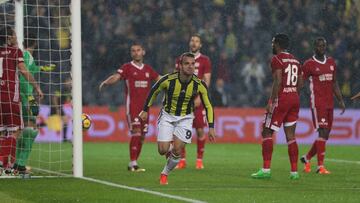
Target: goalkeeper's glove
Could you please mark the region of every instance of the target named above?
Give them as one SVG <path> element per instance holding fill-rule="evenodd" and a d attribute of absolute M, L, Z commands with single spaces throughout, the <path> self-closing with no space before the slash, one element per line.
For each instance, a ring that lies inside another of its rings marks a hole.
<path fill-rule="evenodd" d="M 56 67 L 56 65 L 54 64 L 50 64 L 48 65 L 42 66 L 41 65 L 40 70 L 44 72 L 48 72 L 53 71 Z"/>
<path fill-rule="evenodd" d="M 31 112 L 33 116 L 37 116 L 39 113 L 39 106 L 37 102 L 36 102 L 34 97 L 33 96 L 29 96 L 28 98 L 29 106 Z"/>

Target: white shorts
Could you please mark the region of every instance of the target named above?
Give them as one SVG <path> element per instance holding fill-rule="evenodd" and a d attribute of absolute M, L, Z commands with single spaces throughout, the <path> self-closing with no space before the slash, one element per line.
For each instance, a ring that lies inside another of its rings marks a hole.
<path fill-rule="evenodd" d="M 177 138 L 186 143 L 191 143 L 192 133 L 192 128 L 194 116 L 193 114 L 189 114 L 184 116 L 177 116 L 171 115 L 163 110 L 161 110 L 158 120 L 158 132 L 157 141 L 160 142 L 168 142 L 173 141 L 174 134 Z"/>

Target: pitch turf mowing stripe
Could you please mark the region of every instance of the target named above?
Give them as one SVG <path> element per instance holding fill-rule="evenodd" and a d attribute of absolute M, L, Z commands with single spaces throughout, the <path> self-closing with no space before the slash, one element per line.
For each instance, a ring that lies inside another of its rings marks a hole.
<path fill-rule="evenodd" d="M 356 164 L 360 164 L 360 161 L 353 161 L 347 160 L 335 159 L 331 159 L 325 158 L 325 161 L 336 162 L 341 163 Z"/>
<path fill-rule="evenodd" d="M 168 198 L 182 201 L 186 202 L 195 203 L 206 203 L 206 202 L 198 200 L 187 198 L 179 196 L 171 195 L 155 191 L 145 189 L 141 188 L 137 188 L 119 184 L 114 183 L 106 181 L 88 177 L 82 177 L 78 179 L 80 179 L 105 185 L 119 188 L 136 191 L 140 192 L 147 193 L 159 196 Z M 71 175 L 59 172 L 42 169 L 36 168 L 32 168 L 35 170 L 41 171 L 42 172 L 46 172 L 52 174 L 56 174 L 56 175 L 68 177 L 71 176 Z"/>

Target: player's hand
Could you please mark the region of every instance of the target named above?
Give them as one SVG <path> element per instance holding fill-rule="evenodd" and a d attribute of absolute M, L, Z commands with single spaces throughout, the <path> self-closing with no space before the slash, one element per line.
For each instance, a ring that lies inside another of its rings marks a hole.
<path fill-rule="evenodd" d="M 208 132 L 209 139 L 211 142 L 215 142 L 216 134 L 215 133 L 215 129 L 213 128 L 209 128 L 209 134 Z"/>
<path fill-rule="evenodd" d="M 194 106 L 195 108 L 201 105 L 201 101 L 200 96 L 197 96 L 194 101 Z"/>
<path fill-rule="evenodd" d="M 44 95 L 41 89 L 39 89 L 41 88 L 37 86 L 37 88 L 35 88 L 35 89 L 40 100 L 44 98 Z"/>
<path fill-rule="evenodd" d="M 99 87 L 99 91 L 100 93 L 104 85 L 105 87 L 106 83 L 104 82 L 102 82 Z"/>
<path fill-rule="evenodd" d="M 269 101 L 265 108 L 267 113 L 270 113 L 272 108 L 272 105 L 274 105 L 270 102 Z"/>
<path fill-rule="evenodd" d="M 351 100 L 354 100 L 360 98 L 360 92 L 358 93 L 352 97 L 351 96 Z"/>
<path fill-rule="evenodd" d="M 141 111 L 139 114 L 139 116 L 142 121 L 146 121 L 148 117 L 148 113 L 144 111 Z"/>
<path fill-rule="evenodd" d="M 48 72 L 53 71 L 56 67 L 56 65 L 54 64 L 47 64 L 49 65 L 42 66 L 41 65 L 40 70 L 44 72 Z"/>
<path fill-rule="evenodd" d="M 344 101 L 343 100 L 339 102 L 339 105 L 342 110 L 340 114 L 341 115 L 344 113 L 346 108 L 345 105 Z"/>

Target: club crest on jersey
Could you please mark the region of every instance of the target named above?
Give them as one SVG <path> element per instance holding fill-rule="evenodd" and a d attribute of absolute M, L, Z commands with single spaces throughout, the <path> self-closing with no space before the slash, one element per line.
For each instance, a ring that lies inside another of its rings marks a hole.
<path fill-rule="evenodd" d="M 200 66 L 199 62 L 196 62 L 195 65 L 196 69 L 197 68 Z"/>
<path fill-rule="evenodd" d="M 316 66 L 316 71 L 320 71 L 321 70 L 317 67 Z"/>
<path fill-rule="evenodd" d="M 334 71 L 334 66 L 332 64 L 330 67 L 331 72 L 332 71 Z"/>
<path fill-rule="evenodd" d="M 149 73 L 147 72 L 146 71 L 145 75 L 148 79 L 149 77 Z"/>

